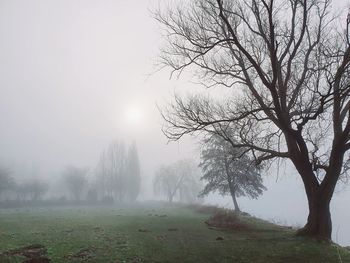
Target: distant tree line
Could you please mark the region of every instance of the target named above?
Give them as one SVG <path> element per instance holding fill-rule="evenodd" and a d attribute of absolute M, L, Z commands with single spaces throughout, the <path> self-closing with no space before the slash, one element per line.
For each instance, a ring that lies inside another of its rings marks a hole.
<path fill-rule="evenodd" d="M 22 173 L 27 173 L 26 178 L 21 180 L 18 175 L 10 169 L 0 166 L 0 203 L 16 203 L 40 202 L 44 199 L 45 195 L 49 196 L 50 201 L 57 200 L 55 203 L 90 202 L 88 203 L 106 202 L 110 203 L 117 202 L 132 202 L 136 201 L 140 191 L 141 178 L 140 173 L 140 164 L 136 144 L 132 143 L 128 148 L 122 141 L 113 141 L 102 153 L 98 163 L 96 169 L 91 169 L 71 165 L 67 166 L 62 170 L 60 179 L 56 182 L 49 183 L 50 178 L 43 179 L 29 171 L 21 172 Z"/>
<path fill-rule="evenodd" d="M 20 201 L 37 201 L 42 199 L 42 198 L 47 192 L 49 188 L 49 185 L 41 179 L 35 178 L 30 179 L 32 180 L 26 180 L 21 182 L 15 180 L 11 173 L 11 170 L 0 166 L 0 201 L 9 200 L 14 199 Z"/>
<path fill-rule="evenodd" d="M 141 184 L 140 165 L 136 144 L 134 143 L 127 146 L 121 141 L 115 140 L 109 144 L 107 148 L 103 150 L 95 169 L 91 169 L 71 165 L 66 167 L 62 170 L 60 180 L 54 183 L 49 184 L 49 178 L 41 179 L 33 173 L 24 180 L 17 180 L 10 170 L 0 166 L 0 203 L 10 200 L 23 203 L 34 202 L 42 202 L 45 196 L 54 203 L 65 204 L 89 203 L 93 204 L 104 203 L 116 203 L 135 202 L 139 196 Z M 240 210 L 237 199 L 240 195 L 256 199 L 265 189 L 259 167 L 252 165 L 254 160 L 241 149 L 233 148 L 231 144 L 218 136 L 208 136 L 201 143 L 200 165 L 193 160 L 187 159 L 180 160 L 170 164 L 163 164 L 155 171 L 153 182 L 153 189 L 155 194 L 164 198 L 169 202 L 194 203 L 203 202 L 203 197 L 213 192 L 218 192 L 223 195 L 231 195 L 236 212 Z"/>

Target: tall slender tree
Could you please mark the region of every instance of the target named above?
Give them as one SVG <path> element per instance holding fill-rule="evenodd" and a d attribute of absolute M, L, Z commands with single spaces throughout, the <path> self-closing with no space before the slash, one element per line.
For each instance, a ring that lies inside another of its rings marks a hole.
<path fill-rule="evenodd" d="M 64 182 L 66 185 L 68 190 L 73 198 L 77 201 L 81 200 L 82 194 L 84 190 L 87 185 L 87 179 L 86 174 L 87 176 L 88 169 L 85 168 L 81 168 L 73 166 L 67 166 L 64 171 L 63 174 L 63 178 Z"/>
<path fill-rule="evenodd" d="M 13 190 L 15 186 L 15 182 L 11 175 L 11 173 L 9 169 L 0 166 L 0 201 L 4 192 L 5 193 L 6 191 Z"/>
<path fill-rule="evenodd" d="M 136 201 L 137 198 L 140 192 L 141 177 L 140 176 L 140 166 L 137 148 L 135 142 L 133 142 L 128 151 L 126 167 L 126 179 L 127 197 L 129 201 Z"/>
<path fill-rule="evenodd" d="M 102 152 L 100 159 L 95 172 L 96 176 L 96 182 L 100 195 L 106 197 L 113 198 L 119 202 L 130 201 L 135 202 L 140 192 L 141 181 L 140 172 L 140 164 L 136 144 L 133 142 L 127 151 L 123 142 L 115 140 L 110 144 L 106 150 Z"/>

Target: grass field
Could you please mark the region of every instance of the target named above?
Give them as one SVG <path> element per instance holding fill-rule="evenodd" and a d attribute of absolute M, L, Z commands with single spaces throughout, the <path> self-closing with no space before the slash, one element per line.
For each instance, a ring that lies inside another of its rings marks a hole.
<path fill-rule="evenodd" d="M 292 230 L 279 227 L 263 221 L 249 217 L 240 218 L 250 227 L 236 230 L 221 230 L 209 228 L 204 222 L 211 216 L 186 207 L 171 207 L 150 205 L 131 208 L 103 207 L 12 209 L 0 209 L 0 262 L 23 262 L 29 254 L 42 253 L 42 261 L 28 260 L 27 262 L 55 262 L 165 262 L 261 262 L 272 263 L 279 262 L 283 263 L 312 262 L 318 263 L 345 262 L 350 262 L 350 254 L 348 250 L 336 246 L 295 237 Z"/>

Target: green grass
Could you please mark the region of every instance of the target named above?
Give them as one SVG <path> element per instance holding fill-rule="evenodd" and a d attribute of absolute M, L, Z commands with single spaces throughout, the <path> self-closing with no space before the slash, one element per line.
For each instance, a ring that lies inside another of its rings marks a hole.
<path fill-rule="evenodd" d="M 295 263 L 299 262 L 312 263 L 350 262 L 350 252 L 338 246 L 295 237 L 292 230 L 282 228 L 254 218 L 244 217 L 240 219 L 250 225 L 252 229 L 238 230 L 227 230 L 209 229 L 205 222 L 210 215 L 197 212 L 188 208 L 174 207 L 161 207 L 151 206 L 124 209 L 115 207 L 76 208 L 10 209 L 0 210 L 0 253 L 35 244 L 46 246 L 48 256 L 52 262 L 159 262 L 238 262 Z M 8 257 L 2 256 L 0 262 L 22 262 L 19 257 Z M 217 237 L 223 238 L 220 242 Z"/>

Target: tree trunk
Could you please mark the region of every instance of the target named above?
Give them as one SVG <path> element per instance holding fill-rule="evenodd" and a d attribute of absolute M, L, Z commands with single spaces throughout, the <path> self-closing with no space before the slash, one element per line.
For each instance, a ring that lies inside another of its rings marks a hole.
<path fill-rule="evenodd" d="M 331 240 L 332 229 L 332 225 L 330 209 L 330 200 L 322 200 L 322 196 L 316 194 L 316 196 L 309 198 L 309 213 L 306 225 L 296 233 L 299 235 L 304 236 L 308 236 L 313 237 L 324 240 Z"/>
<path fill-rule="evenodd" d="M 322 183 L 317 183 L 316 176 L 305 167 L 304 172 L 300 168 L 298 170 L 303 180 L 307 197 L 308 199 L 309 213 L 306 225 L 298 231 L 298 235 L 307 236 L 330 241 L 332 237 L 332 223 L 330 209 L 330 203 L 342 168 L 344 153 L 340 150 L 334 147 L 331 154 L 330 163 Z"/>
<path fill-rule="evenodd" d="M 306 225 L 296 233 L 300 236 L 307 236 L 324 240 L 331 241 L 332 235 L 332 223 L 330 209 L 330 203 L 343 166 L 343 162 L 345 151 L 344 146 L 347 138 L 335 137 L 332 144 L 332 150 L 329 159 L 329 164 L 324 169 L 325 175 L 321 183 L 314 172 L 318 170 L 309 159 L 309 151 L 306 143 L 300 131 L 298 132 L 285 132 L 289 152 L 291 155 L 291 160 L 303 180 L 304 186 L 308 201 L 309 213 Z"/>
<path fill-rule="evenodd" d="M 240 212 L 241 212 L 236 198 L 235 183 L 234 185 L 235 178 L 233 175 L 232 177 L 229 171 L 229 163 L 226 159 L 224 160 L 225 166 L 226 174 L 230 192 L 234 205 L 234 211 L 239 213 Z"/>
<path fill-rule="evenodd" d="M 238 204 L 234 191 L 233 193 L 231 192 L 232 199 L 234 204 L 234 208 L 235 212 L 239 212 L 237 213 L 241 212 L 241 211 Z"/>
<path fill-rule="evenodd" d="M 172 194 L 168 196 L 168 200 L 170 204 L 171 203 L 173 202 L 173 195 Z"/>
<path fill-rule="evenodd" d="M 230 192 L 234 205 L 234 211 L 239 213 L 240 211 L 241 213 L 236 197 L 235 189 L 231 180 L 229 180 L 229 186 Z"/>

